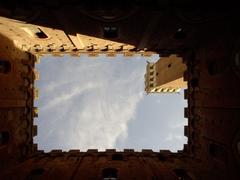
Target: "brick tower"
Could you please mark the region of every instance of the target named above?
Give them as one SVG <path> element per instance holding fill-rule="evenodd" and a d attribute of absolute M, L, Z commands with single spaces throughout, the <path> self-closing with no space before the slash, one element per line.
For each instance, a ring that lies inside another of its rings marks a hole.
<path fill-rule="evenodd" d="M 187 66 L 182 62 L 182 58 L 180 58 L 175 55 L 171 55 L 170 57 L 164 57 L 159 60 L 156 63 L 152 63 L 148 62 L 146 69 L 145 80 L 145 91 L 148 93 L 155 93 L 153 92 L 162 93 L 167 93 L 165 92 L 171 93 L 178 92 L 183 88 L 187 88 L 187 82 L 183 80 L 183 75 L 187 68 Z"/>

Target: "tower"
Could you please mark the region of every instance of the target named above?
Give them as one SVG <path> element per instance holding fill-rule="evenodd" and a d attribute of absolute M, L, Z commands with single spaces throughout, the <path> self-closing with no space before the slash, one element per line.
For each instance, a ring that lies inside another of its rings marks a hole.
<path fill-rule="evenodd" d="M 183 75 L 186 70 L 186 65 L 182 62 L 182 58 L 178 57 L 176 55 L 172 55 L 168 57 L 163 57 L 155 63 L 150 63 L 149 61 L 146 67 L 145 82 L 145 91 L 148 93 L 174 93 L 179 92 L 181 88 L 187 88 L 187 82 L 183 80 Z"/>

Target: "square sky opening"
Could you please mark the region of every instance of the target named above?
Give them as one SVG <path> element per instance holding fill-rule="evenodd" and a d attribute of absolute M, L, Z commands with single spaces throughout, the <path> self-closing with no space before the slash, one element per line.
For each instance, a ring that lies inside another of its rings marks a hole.
<path fill-rule="evenodd" d="M 184 135 L 184 125 L 187 125 L 187 120 L 184 116 L 184 107 L 187 107 L 187 101 L 184 100 L 183 89 L 178 93 L 151 93 L 147 94 L 145 90 L 144 77 L 146 70 L 147 62 L 155 62 L 159 60 L 159 55 L 156 54 L 149 57 L 145 57 L 138 55 L 127 57 L 119 54 L 115 57 L 108 57 L 104 54 L 97 57 L 90 57 L 86 55 L 82 55 L 79 57 L 73 57 L 66 55 L 62 57 L 47 56 L 43 56 L 40 63 L 35 65 L 40 74 L 40 79 L 35 81 L 35 85 L 39 90 L 39 99 L 34 101 L 35 106 L 39 108 L 38 118 L 34 118 L 34 123 L 38 128 L 38 134 L 34 139 L 34 143 L 38 143 L 38 149 L 47 152 L 54 149 L 61 149 L 65 151 L 72 149 L 79 149 L 84 152 L 88 149 L 97 149 L 100 151 L 107 149 L 115 149 L 119 150 L 128 149 L 134 149 L 139 152 L 142 149 L 151 149 L 157 152 L 161 149 L 168 149 L 174 152 L 183 149 L 183 144 L 187 144 L 187 139 Z"/>

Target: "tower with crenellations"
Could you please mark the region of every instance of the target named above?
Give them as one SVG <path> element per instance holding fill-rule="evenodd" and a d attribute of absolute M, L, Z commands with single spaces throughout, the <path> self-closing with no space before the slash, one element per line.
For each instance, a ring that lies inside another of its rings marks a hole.
<path fill-rule="evenodd" d="M 187 68 L 186 64 L 182 63 L 182 58 L 175 55 L 172 55 L 168 57 L 163 57 L 155 63 L 147 62 L 145 78 L 145 91 L 148 93 L 174 93 L 178 92 L 183 88 L 187 88 L 187 81 L 184 81 L 183 76 L 183 75 Z"/>

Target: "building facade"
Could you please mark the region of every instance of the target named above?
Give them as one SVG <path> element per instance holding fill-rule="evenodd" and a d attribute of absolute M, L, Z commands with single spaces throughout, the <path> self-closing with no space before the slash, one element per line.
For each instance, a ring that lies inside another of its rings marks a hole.
<path fill-rule="evenodd" d="M 148 62 L 146 67 L 145 82 L 145 91 L 148 93 L 176 93 L 180 92 L 181 88 L 187 88 L 187 83 L 183 78 L 184 73 L 188 67 L 182 62 L 182 58 L 176 56 L 176 55 L 172 55 L 168 57 L 164 57 L 157 61 L 158 62 L 152 63 Z"/>
<path fill-rule="evenodd" d="M 223 179 L 240 179 L 240 152 L 239 148 L 240 138 L 240 98 L 239 94 L 240 78 L 239 56 L 240 52 L 239 21 L 239 14 L 235 7 L 209 8 L 209 4 L 202 5 L 192 4 L 184 0 L 179 3 L 160 0 L 154 1 L 145 0 L 129 2 L 104 1 L 100 3 L 74 0 L 64 1 L 48 0 L 30 1 L 22 0 L 20 4 L 13 1 L 0 3 L 0 160 L 0 179 L 100 179 L 152 179 L 216 180 Z M 188 142 L 182 149 L 175 153 L 165 150 L 154 152 L 150 150 L 143 150 L 139 152 L 128 149 L 119 152 L 113 149 L 108 149 L 103 152 L 93 149 L 83 152 L 79 150 L 72 150 L 65 152 L 54 150 L 48 153 L 41 151 L 33 142 L 33 138 L 37 133 L 37 128 L 33 123 L 33 119 L 37 117 L 37 111 L 34 105 L 34 99 L 38 94 L 34 83 L 38 76 L 35 66 L 41 56 L 47 54 L 59 56 L 66 54 L 77 56 L 84 54 L 91 56 L 102 54 L 113 56 L 120 53 L 126 56 L 139 55 L 148 56 L 156 52 L 162 57 L 170 57 L 174 54 L 182 58 L 183 62 L 187 67 L 183 77 L 187 84 L 187 88 L 184 92 L 184 98 L 188 100 L 188 105 L 185 109 L 185 116 L 188 120 L 188 125 L 184 127 L 184 133 L 188 138 Z"/>

